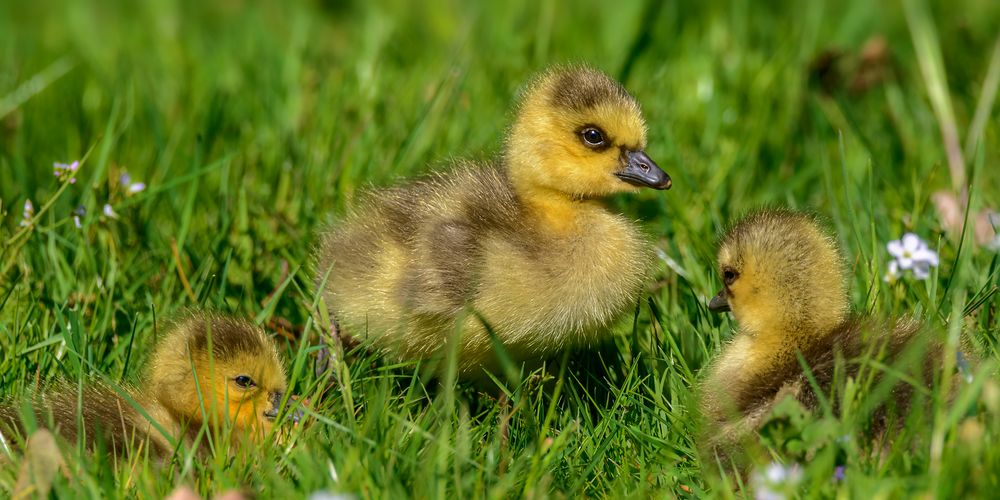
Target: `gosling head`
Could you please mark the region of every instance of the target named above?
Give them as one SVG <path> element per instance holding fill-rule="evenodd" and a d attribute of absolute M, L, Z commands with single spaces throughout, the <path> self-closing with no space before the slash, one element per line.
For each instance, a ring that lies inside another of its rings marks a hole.
<path fill-rule="evenodd" d="M 849 309 L 842 258 L 837 242 L 820 225 L 813 216 L 784 210 L 768 210 L 749 215 L 731 228 L 722 240 L 718 253 L 718 266 L 725 287 L 710 301 L 709 309 L 716 312 L 731 311 L 743 332 L 796 344 L 811 337 L 824 335 L 840 325 L 846 319 Z"/>
<path fill-rule="evenodd" d="M 278 415 L 282 398 L 286 389 L 286 378 L 275 343 L 261 330 L 248 322 L 219 316 L 194 316 L 178 322 L 170 329 L 155 351 L 149 376 L 155 398 L 178 420 L 195 423 L 207 422 L 214 427 L 228 421 L 233 429 L 257 439 L 263 438 L 270 430 Z"/>
<path fill-rule="evenodd" d="M 635 191 L 642 187 L 669 189 L 672 179 L 646 153 L 646 126 L 637 102 L 622 86 L 601 72 L 587 67 L 562 67 L 545 72 L 528 88 L 521 102 L 515 122 L 508 137 L 506 153 L 512 179 L 519 187 L 561 193 L 573 198 L 588 198 L 601 197 L 620 192 Z"/>

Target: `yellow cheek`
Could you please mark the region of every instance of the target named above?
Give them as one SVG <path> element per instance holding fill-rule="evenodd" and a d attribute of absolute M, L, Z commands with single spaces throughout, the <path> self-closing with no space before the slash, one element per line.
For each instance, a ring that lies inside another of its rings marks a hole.
<path fill-rule="evenodd" d="M 259 402 L 253 399 L 251 399 L 241 402 L 231 402 L 229 406 L 229 417 L 234 429 L 241 431 L 246 434 L 255 439 L 262 439 L 271 429 L 271 422 L 262 415 L 265 410 L 265 402 Z"/>
<path fill-rule="evenodd" d="M 244 425 L 247 420 L 253 413 L 255 405 L 255 400 L 251 398 L 244 399 L 244 394 L 240 391 L 227 385 L 218 389 L 216 393 L 216 404 L 214 410 L 221 415 L 225 414 L 229 421 L 235 425 Z"/>
<path fill-rule="evenodd" d="M 617 192 L 634 191 L 632 186 L 617 179 L 614 175 L 620 165 L 617 159 L 616 147 L 600 154 L 590 151 L 575 149 L 550 163 L 551 168 L 550 181 L 559 191 L 588 196 L 601 196 Z"/>

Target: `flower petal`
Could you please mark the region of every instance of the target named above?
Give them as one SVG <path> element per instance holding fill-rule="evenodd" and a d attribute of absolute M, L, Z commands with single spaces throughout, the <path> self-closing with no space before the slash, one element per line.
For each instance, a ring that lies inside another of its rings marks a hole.
<path fill-rule="evenodd" d="M 891 283 L 896 281 L 900 276 L 899 263 L 895 260 L 891 260 L 888 264 L 888 268 L 885 276 L 883 281 Z"/>
<path fill-rule="evenodd" d="M 913 252 L 920 248 L 923 242 L 916 234 L 912 233 L 905 233 L 902 239 L 903 248 L 908 251 Z"/>
<path fill-rule="evenodd" d="M 904 249 L 901 240 L 891 240 L 887 245 L 887 250 L 893 257 L 898 258 L 902 256 Z"/>
<path fill-rule="evenodd" d="M 919 250 L 913 254 L 913 259 L 918 262 L 932 266 L 939 266 L 939 256 L 935 251 L 928 248 L 924 248 Z"/>
<path fill-rule="evenodd" d="M 898 265 L 901 270 L 906 270 L 912 268 L 914 264 L 914 260 L 910 257 L 902 256 L 898 258 Z"/>
<path fill-rule="evenodd" d="M 919 263 L 913 267 L 913 274 L 916 279 L 923 280 L 927 279 L 929 276 L 929 266 L 923 263 Z"/>
<path fill-rule="evenodd" d="M 834 481 L 839 482 L 844 480 L 846 476 L 846 470 L 845 466 L 841 465 L 835 468 L 834 475 Z"/>
<path fill-rule="evenodd" d="M 787 472 L 784 466 L 776 462 L 772 462 L 765 470 L 765 478 L 771 483 L 780 483 L 784 481 L 787 475 Z"/>
<path fill-rule="evenodd" d="M 1000 252 L 1000 233 L 998 233 L 992 240 L 985 245 L 987 249 L 994 251 Z"/>

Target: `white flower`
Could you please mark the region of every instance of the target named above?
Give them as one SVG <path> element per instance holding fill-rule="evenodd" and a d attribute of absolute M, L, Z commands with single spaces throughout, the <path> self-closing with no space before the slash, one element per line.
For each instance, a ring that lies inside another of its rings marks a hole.
<path fill-rule="evenodd" d="M 996 252 L 1000 252 L 1000 233 L 998 233 L 992 240 L 986 243 L 986 248 Z"/>
<path fill-rule="evenodd" d="M 802 471 L 798 464 L 793 463 L 789 467 L 777 462 L 773 462 L 765 469 L 764 476 L 768 482 L 779 484 L 784 482 L 797 483 L 801 479 Z"/>
<path fill-rule="evenodd" d="M 751 480 L 755 490 L 755 499 L 760 500 L 781 500 L 789 497 L 801 481 L 803 477 L 803 471 L 800 465 L 796 463 L 786 466 L 777 462 L 772 462 L 762 471 L 757 471 L 752 475 Z"/>
<path fill-rule="evenodd" d="M 117 219 L 119 215 L 115 212 L 110 204 L 105 204 L 103 207 L 103 214 L 107 217 L 113 219 Z"/>
<path fill-rule="evenodd" d="M 134 194 L 143 191 L 146 187 L 145 183 L 137 182 L 133 183 L 130 176 L 127 172 L 123 172 L 120 176 L 119 181 L 119 185 L 129 194 Z"/>
<path fill-rule="evenodd" d="M 78 229 L 82 229 L 81 217 L 85 216 L 87 212 L 85 207 L 82 204 L 75 209 L 73 213 L 74 213 L 73 218 L 74 224 Z"/>
<path fill-rule="evenodd" d="M 926 242 L 922 241 L 916 234 L 911 233 L 907 233 L 899 240 L 890 241 L 887 245 L 887 249 L 892 256 L 899 262 L 899 267 L 904 270 L 913 268 L 915 264 L 924 263 L 934 266 L 938 266 L 938 257 L 937 253 L 929 248 Z"/>
<path fill-rule="evenodd" d="M 930 249 L 928 245 L 915 234 L 907 233 L 899 240 L 894 240 L 889 242 L 886 247 L 893 259 L 889 263 L 888 274 L 884 277 L 885 281 L 892 282 L 899 278 L 907 270 L 911 270 L 915 278 L 923 280 L 929 277 L 931 267 L 939 266 L 939 257 L 936 251 Z"/>
<path fill-rule="evenodd" d="M 30 199 L 26 199 L 24 205 L 22 219 L 19 225 L 22 227 L 26 227 L 30 225 L 35 212 L 33 205 Z"/>
<path fill-rule="evenodd" d="M 358 498 L 354 495 L 349 493 L 336 493 L 325 490 L 321 490 L 313 493 L 307 498 L 310 500 L 355 500 Z"/>

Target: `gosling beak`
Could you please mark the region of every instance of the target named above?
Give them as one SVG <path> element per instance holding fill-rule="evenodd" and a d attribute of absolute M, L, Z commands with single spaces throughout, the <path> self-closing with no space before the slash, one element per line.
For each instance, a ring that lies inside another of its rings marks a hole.
<path fill-rule="evenodd" d="M 271 408 L 264 412 L 263 415 L 269 420 L 274 421 L 278 416 L 283 395 L 283 392 L 272 392 L 270 399 L 272 404 Z"/>
<path fill-rule="evenodd" d="M 649 187 L 660 190 L 669 189 L 672 183 L 669 175 L 665 172 L 651 159 L 646 155 L 644 151 L 628 151 L 624 153 L 625 167 L 614 175 L 620 179 L 627 183 L 641 187 Z"/>
<path fill-rule="evenodd" d="M 725 289 L 720 290 L 718 294 L 712 298 L 708 305 L 710 311 L 718 313 L 731 311 L 728 301 L 726 296 Z"/>

